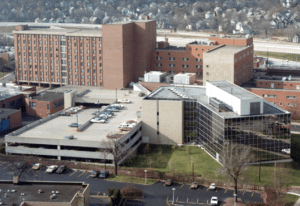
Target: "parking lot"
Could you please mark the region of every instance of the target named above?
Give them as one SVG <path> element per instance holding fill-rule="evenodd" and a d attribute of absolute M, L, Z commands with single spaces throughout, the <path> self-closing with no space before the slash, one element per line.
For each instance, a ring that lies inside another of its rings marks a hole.
<path fill-rule="evenodd" d="M 138 205 L 143 206 L 164 205 L 168 205 L 167 202 L 172 206 L 173 194 L 172 188 L 175 188 L 174 202 L 178 205 L 186 206 L 191 205 L 210 205 L 210 200 L 212 196 L 217 196 L 219 200 L 219 205 L 226 199 L 229 197 L 233 197 L 233 189 L 228 189 L 218 188 L 214 191 L 209 191 L 207 186 L 201 186 L 197 189 L 190 189 L 190 184 L 183 184 L 175 183 L 171 186 L 165 186 L 163 182 L 158 182 L 150 186 L 134 184 L 136 187 L 142 189 L 143 191 L 144 198 L 127 201 L 126 206 L 134 206 Z M 91 171 L 68 169 L 62 174 L 55 174 L 57 173 L 50 174 L 46 173 L 46 167 L 43 167 L 39 170 L 32 170 L 30 165 L 26 172 L 22 173 L 21 180 L 59 181 L 77 181 L 89 183 L 91 187 L 91 195 L 98 196 L 106 194 L 109 188 L 117 188 L 121 189 L 124 187 L 129 185 L 129 183 L 114 182 L 107 179 L 94 178 L 90 177 Z M 0 162 L 0 180 L 12 180 L 14 170 L 16 170 L 16 165 L 8 162 Z M 262 195 L 258 193 L 242 190 L 238 192 L 238 197 L 242 199 L 245 202 L 263 202 Z"/>

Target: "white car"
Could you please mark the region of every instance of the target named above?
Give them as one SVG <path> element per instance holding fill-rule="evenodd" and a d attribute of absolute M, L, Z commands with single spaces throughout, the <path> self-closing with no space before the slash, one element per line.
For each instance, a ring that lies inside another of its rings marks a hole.
<path fill-rule="evenodd" d="M 105 119 L 95 118 L 96 119 L 91 119 L 90 122 L 95 123 L 104 123 L 107 121 Z"/>
<path fill-rule="evenodd" d="M 213 205 L 218 205 L 218 197 L 214 196 L 211 198 L 211 200 L 210 204 Z"/>
<path fill-rule="evenodd" d="M 131 101 L 132 100 L 125 99 L 121 99 L 116 102 L 121 103 L 130 103 Z"/>
<path fill-rule="evenodd" d="M 110 106 L 115 106 L 120 108 L 124 108 L 124 105 L 120 104 L 113 104 Z"/>
<path fill-rule="evenodd" d="M 110 117 L 108 115 L 104 114 L 100 114 L 99 117 L 101 118 L 108 119 Z"/>
<path fill-rule="evenodd" d="M 209 185 L 209 190 L 215 190 L 216 188 L 216 184 L 215 183 L 211 183 L 210 187 Z"/>
<path fill-rule="evenodd" d="M 281 151 L 285 153 L 290 154 L 290 149 L 282 149 Z"/>
<path fill-rule="evenodd" d="M 49 167 L 48 167 L 46 171 L 46 173 L 52 173 L 56 171 L 58 167 L 57 165 L 53 165 Z"/>

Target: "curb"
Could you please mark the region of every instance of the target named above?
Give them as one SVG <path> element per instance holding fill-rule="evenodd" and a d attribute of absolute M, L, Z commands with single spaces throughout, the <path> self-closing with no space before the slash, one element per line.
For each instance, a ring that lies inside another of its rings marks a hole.
<path fill-rule="evenodd" d="M 105 180 L 108 181 L 122 183 L 136 184 L 141 185 L 150 186 L 156 184 L 157 182 L 161 182 L 159 180 L 152 184 L 144 184 L 132 182 L 126 182 L 116 181 L 108 179 Z"/>

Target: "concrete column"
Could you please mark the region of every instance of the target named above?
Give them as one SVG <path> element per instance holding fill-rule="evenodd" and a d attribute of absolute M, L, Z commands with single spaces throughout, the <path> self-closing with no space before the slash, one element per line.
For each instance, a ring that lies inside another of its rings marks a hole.
<path fill-rule="evenodd" d="M 8 143 L 6 141 L 5 146 L 6 147 L 8 147 Z"/>
<path fill-rule="evenodd" d="M 59 144 L 57 147 L 58 150 L 61 150 L 61 146 Z"/>
<path fill-rule="evenodd" d="M 57 159 L 60 160 L 61 160 L 61 156 L 58 156 Z"/>

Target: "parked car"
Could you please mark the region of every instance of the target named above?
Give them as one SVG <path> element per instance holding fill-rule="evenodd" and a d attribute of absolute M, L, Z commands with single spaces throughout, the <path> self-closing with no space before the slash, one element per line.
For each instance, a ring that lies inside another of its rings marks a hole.
<path fill-rule="evenodd" d="M 33 165 L 32 169 L 35 170 L 39 170 L 42 166 L 42 164 L 41 163 L 37 163 Z"/>
<path fill-rule="evenodd" d="M 52 173 L 56 171 L 58 167 L 57 165 L 53 165 L 49 167 L 48 167 L 46 171 L 46 173 Z"/>
<path fill-rule="evenodd" d="M 66 139 L 74 139 L 74 135 L 67 135 L 63 138 Z"/>
<path fill-rule="evenodd" d="M 99 171 L 97 170 L 93 170 L 90 176 L 93 178 L 97 178 L 99 175 Z"/>
<path fill-rule="evenodd" d="M 92 113 L 93 115 L 97 115 L 101 113 L 100 109 L 99 111 L 96 111 Z"/>
<path fill-rule="evenodd" d="M 141 92 L 140 92 L 138 96 L 141 97 L 145 96 L 145 93 Z"/>
<path fill-rule="evenodd" d="M 210 187 L 209 185 L 209 190 L 215 190 L 216 188 L 216 184 L 215 183 L 211 183 Z"/>
<path fill-rule="evenodd" d="M 120 104 L 113 104 L 110 106 L 114 106 L 118 108 L 123 109 L 124 107 L 124 105 Z"/>
<path fill-rule="evenodd" d="M 109 108 L 107 109 L 106 110 L 106 111 L 117 112 L 119 111 L 119 109 L 113 108 Z"/>
<path fill-rule="evenodd" d="M 17 162 L 16 168 L 19 169 L 24 169 L 26 166 L 27 165 L 23 162 L 19 162 L 18 164 Z"/>
<path fill-rule="evenodd" d="M 191 184 L 191 188 L 196 189 L 198 188 L 198 182 L 194 182 Z"/>
<path fill-rule="evenodd" d="M 100 114 L 99 117 L 103 119 L 108 119 L 110 117 L 108 115 L 104 114 Z"/>
<path fill-rule="evenodd" d="M 80 127 L 81 125 L 82 124 L 72 123 L 67 126 L 72 127 Z"/>
<path fill-rule="evenodd" d="M 70 116 L 70 113 L 66 112 L 62 112 L 61 114 L 60 112 L 60 116 Z"/>
<path fill-rule="evenodd" d="M 290 154 L 290 149 L 282 149 L 281 151 L 285 153 Z"/>
<path fill-rule="evenodd" d="M 111 117 L 115 114 L 111 111 L 106 111 L 101 114 L 109 115 L 107 116 Z"/>
<path fill-rule="evenodd" d="M 218 205 L 218 197 L 214 196 L 211 198 L 211 200 L 210 204 L 213 205 Z"/>
<path fill-rule="evenodd" d="M 65 165 L 61 165 L 57 170 L 56 173 L 61 174 L 65 172 L 67 168 Z"/>
<path fill-rule="evenodd" d="M 124 99 L 120 99 L 116 101 L 119 103 L 130 103 L 131 101 L 132 100 Z"/>
<path fill-rule="evenodd" d="M 171 186 L 173 183 L 172 179 L 167 179 L 165 183 L 166 186 Z"/>
<path fill-rule="evenodd" d="M 109 173 L 110 172 L 106 170 L 102 170 L 104 171 L 101 171 L 99 176 L 100 178 L 104 178 L 108 177 Z"/>
<path fill-rule="evenodd" d="M 104 123 L 107 121 L 105 119 L 99 118 L 93 118 L 95 119 L 91 119 L 90 122 L 95 123 Z"/>

